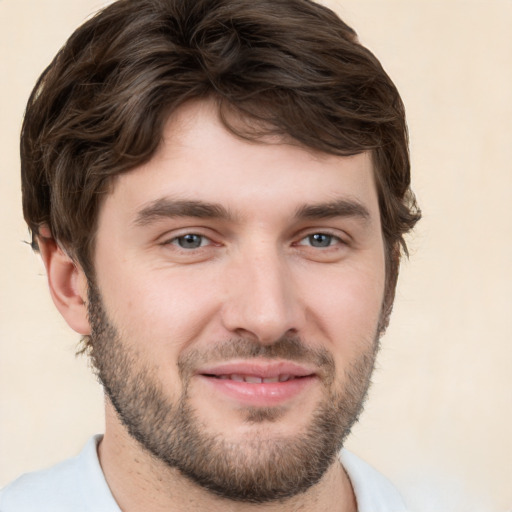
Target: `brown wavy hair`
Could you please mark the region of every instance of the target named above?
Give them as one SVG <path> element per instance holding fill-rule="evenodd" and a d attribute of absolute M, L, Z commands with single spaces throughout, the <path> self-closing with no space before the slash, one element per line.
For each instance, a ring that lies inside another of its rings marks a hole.
<path fill-rule="evenodd" d="M 94 274 L 92 259 L 98 211 L 114 177 L 148 161 L 160 144 L 164 122 L 178 106 L 192 99 L 214 98 L 227 128 L 241 137 L 256 139 L 269 134 L 289 136 L 303 146 L 335 155 L 351 155 L 370 150 L 373 157 L 387 257 L 387 281 L 384 316 L 386 324 L 391 309 L 402 249 L 407 252 L 404 236 L 421 216 L 410 188 L 410 166 L 405 112 L 399 93 L 375 56 L 359 43 L 355 32 L 330 10 L 309 0 L 119 0 L 102 10 L 76 30 L 39 79 L 28 101 L 21 137 L 21 157 L 23 208 L 36 251 L 41 226 L 47 226 L 52 236 L 74 257 L 91 279 Z M 229 123 L 233 116 L 246 122 Z"/>

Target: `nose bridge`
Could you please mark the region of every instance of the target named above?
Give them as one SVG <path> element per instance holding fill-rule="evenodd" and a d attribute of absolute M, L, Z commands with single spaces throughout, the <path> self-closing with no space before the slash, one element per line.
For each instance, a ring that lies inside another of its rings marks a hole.
<path fill-rule="evenodd" d="M 298 298 L 295 293 L 293 277 L 286 258 L 281 252 L 276 244 L 266 241 L 253 244 L 247 244 L 240 252 L 229 279 L 231 285 L 224 311 L 224 321 L 227 328 L 239 335 L 250 335 L 258 339 L 262 343 L 272 343 L 287 333 L 299 331 L 300 323 L 300 310 Z"/>

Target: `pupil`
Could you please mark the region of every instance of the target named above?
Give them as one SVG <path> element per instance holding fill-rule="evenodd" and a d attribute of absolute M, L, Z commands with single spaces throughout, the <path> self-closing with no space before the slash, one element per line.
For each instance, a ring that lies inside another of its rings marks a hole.
<path fill-rule="evenodd" d="M 320 233 L 319 233 L 309 236 L 311 245 L 315 247 L 329 247 L 332 240 L 332 236 Z"/>
<path fill-rule="evenodd" d="M 192 234 L 188 234 L 181 237 L 180 237 L 178 242 L 181 248 L 197 248 L 201 246 L 202 237 L 199 235 Z"/>

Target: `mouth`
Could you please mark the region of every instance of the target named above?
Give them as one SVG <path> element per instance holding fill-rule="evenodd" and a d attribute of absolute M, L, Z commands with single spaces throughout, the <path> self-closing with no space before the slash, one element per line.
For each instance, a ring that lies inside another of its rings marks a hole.
<path fill-rule="evenodd" d="M 221 397 L 245 406 L 254 406 L 267 407 L 275 405 L 281 405 L 303 393 L 316 382 L 317 376 L 314 370 L 303 365 L 285 361 L 277 362 L 256 361 L 246 362 L 242 361 L 222 364 L 201 369 L 196 375 L 209 389 L 217 397 Z"/>
<path fill-rule="evenodd" d="M 256 375 L 233 374 L 229 375 L 225 374 L 218 375 L 214 374 L 204 374 L 205 377 L 216 378 L 222 380 L 229 380 L 239 382 L 244 382 L 254 384 L 285 382 L 296 379 L 306 378 L 309 376 L 297 376 L 289 374 L 281 374 L 270 377 L 264 377 Z"/>

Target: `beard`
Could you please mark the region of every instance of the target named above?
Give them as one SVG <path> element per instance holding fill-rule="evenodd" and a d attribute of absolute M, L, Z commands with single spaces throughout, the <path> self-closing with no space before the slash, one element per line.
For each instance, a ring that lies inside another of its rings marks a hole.
<path fill-rule="evenodd" d="M 91 336 L 86 341 L 93 366 L 101 383 L 121 422 L 132 437 L 152 456 L 215 495 L 238 502 L 263 503 L 286 499 L 306 491 L 320 480 L 330 466 L 334 463 L 346 437 L 362 411 L 368 389 L 378 347 L 378 336 L 366 344 L 367 348 L 349 368 L 345 369 L 343 386 L 337 381 L 334 359 L 326 349 L 311 349 L 297 336 L 283 337 L 270 345 L 262 345 L 253 339 L 239 338 L 215 344 L 208 350 L 186 350 L 178 357 L 178 366 L 182 389 L 180 397 L 173 402 L 157 378 L 155 369 L 143 363 L 144 359 L 124 342 L 117 329 L 110 321 L 95 283 L 89 282 L 88 308 Z M 245 417 L 246 423 L 258 424 L 253 433 L 238 441 L 227 432 L 212 433 L 201 420 L 190 399 L 190 383 L 196 369 L 203 364 L 235 358 L 250 359 L 255 357 L 271 359 L 280 358 L 298 362 L 312 363 L 318 368 L 323 394 L 306 427 L 295 435 L 275 435 L 270 427 L 287 412 L 281 407 L 248 407 L 240 411 Z"/>

